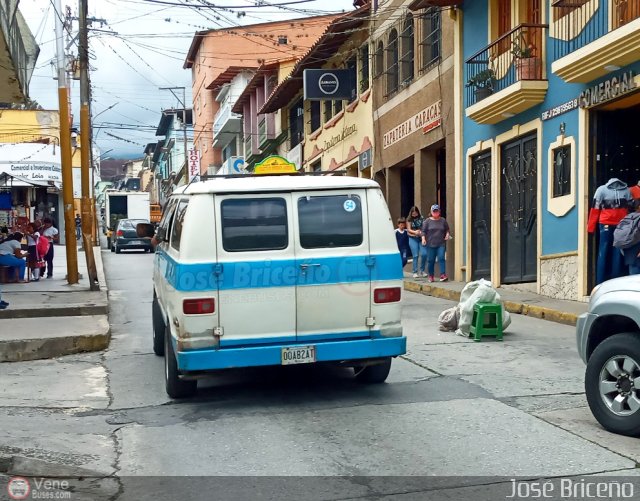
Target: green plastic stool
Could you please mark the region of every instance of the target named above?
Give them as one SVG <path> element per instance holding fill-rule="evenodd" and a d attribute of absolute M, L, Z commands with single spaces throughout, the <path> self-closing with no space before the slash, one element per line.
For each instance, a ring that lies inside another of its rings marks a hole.
<path fill-rule="evenodd" d="M 482 336 L 495 336 L 498 341 L 503 341 L 502 320 L 502 305 L 494 303 L 483 303 L 482 302 L 474 304 L 474 310 L 473 317 L 470 328 L 470 337 L 473 336 L 476 342 L 481 341 Z"/>

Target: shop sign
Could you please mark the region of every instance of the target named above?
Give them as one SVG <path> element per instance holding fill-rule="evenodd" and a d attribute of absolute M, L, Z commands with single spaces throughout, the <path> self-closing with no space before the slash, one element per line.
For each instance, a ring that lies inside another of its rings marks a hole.
<path fill-rule="evenodd" d="M 255 166 L 254 174 L 283 174 L 296 173 L 297 171 L 296 166 L 282 157 L 277 155 L 273 155 L 266 158 Z"/>
<path fill-rule="evenodd" d="M 348 99 L 352 99 L 352 93 L 355 88 L 356 76 L 354 69 L 305 69 L 303 72 L 303 94 L 305 100 L 325 100 Z"/>
<path fill-rule="evenodd" d="M 383 135 L 383 150 L 400 141 L 416 131 L 421 129 L 425 134 L 441 125 L 441 101 L 438 101 L 408 119 Z"/>
<path fill-rule="evenodd" d="M 50 164 L 18 164 L 8 163 L 10 164 L 0 165 L 0 174 L 6 173 L 11 176 L 22 178 L 26 180 L 37 182 L 47 182 L 51 181 L 58 182 L 62 182 L 61 169 L 60 165 Z"/>
<path fill-rule="evenodd" d="M 357 132 L 357 126 L 358 125 L 354 124 L 349 126 L 344 127 L 341 134 L 333 136 L 328 141 L 324 141 L 324 151 L 329 150 L 348 137 Z"/>
<path fill-rule="evenodd" d="M 359 170 L 362 171 L 371 166 L 372 164 L 372 149 L 370 148 L 359 154 Z"/>
<path fill-rule="evenodd" d="M 190 183 L 195 177 L 200 176 L 200 151 L 196 149 L 188 149 L 188 170 L 189 174 L 188 179 Z"/>
<path fill-rule="evenodd" d="M 548 110 L 544 111 L 541 115 L 541 120 L 548 120 L 573 110 L 577 108 L 579 103 L 578 98 L 576 98 L 569 101 L 554 107 Z"/>
<path fill-rule="evenodd" d="M 585 108 L 589 108 L 609 101 L 634 90 L 637 88 L 634 77 L 633 71 L 629 71 L 611 78 L 583 91 L 580 95 L 579 100 L 580 107 Z"/>

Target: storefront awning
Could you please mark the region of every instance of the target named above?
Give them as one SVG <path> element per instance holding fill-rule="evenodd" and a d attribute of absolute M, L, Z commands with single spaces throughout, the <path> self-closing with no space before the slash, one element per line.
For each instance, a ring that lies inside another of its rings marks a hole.
<path fill-rule="evenodd" d="M 0 187 L 48 187 L 60 189 L 61 187 L 61 183 L 52 181 L 44 181 L 30 180 L 26 178 L 19 176 L 15 176 L 5 172 L 0 174 Z"/>

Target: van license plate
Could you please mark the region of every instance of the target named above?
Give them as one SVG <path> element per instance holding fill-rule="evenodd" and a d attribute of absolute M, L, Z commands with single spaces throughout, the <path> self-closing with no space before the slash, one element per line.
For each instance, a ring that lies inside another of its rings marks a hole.
<path fill-rule="evenodd" d="M 299 346 L 301 347 L 286 348 L 282 348 L 281 355 L 281 359 L 282 365 L 313 363 L 316 361 L 315 346 Z"/>

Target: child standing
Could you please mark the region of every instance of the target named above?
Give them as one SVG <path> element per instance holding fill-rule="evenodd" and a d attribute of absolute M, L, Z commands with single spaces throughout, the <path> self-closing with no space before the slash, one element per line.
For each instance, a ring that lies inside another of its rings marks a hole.
<path fill-rule="evenodd" d="M 397 227 L 395 231 L 395 234 L 399 251 L 402 259 L 402 264 L 403 268 L 407 263 L 409 254 L 412 252 L 409 245 L 409 235 L 406 229 L 406 218 L 399 218 L 397 221 Z"/>

